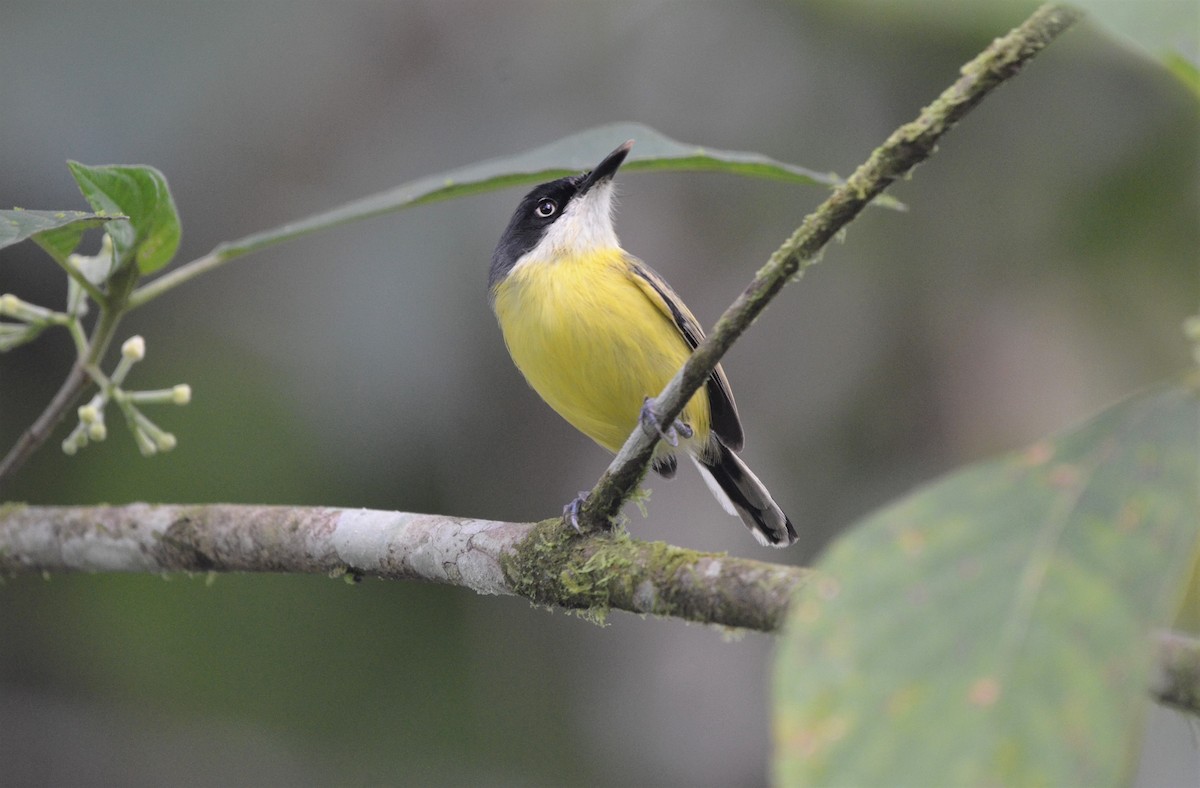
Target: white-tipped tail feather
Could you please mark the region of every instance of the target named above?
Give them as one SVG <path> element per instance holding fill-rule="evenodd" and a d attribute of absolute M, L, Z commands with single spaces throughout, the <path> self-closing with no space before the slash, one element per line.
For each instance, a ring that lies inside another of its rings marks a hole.
<path fill-rule="evenodd" d="M 773 547 L 787 547 L 798 539 L 794 527 L 762 483 L 736 454 L 717 441 L 715 445 L 711 457 L 697 457 L 692 454 L 692 459 L 713 495 L 728 513 L 740 518 L 760 544 Z"/>

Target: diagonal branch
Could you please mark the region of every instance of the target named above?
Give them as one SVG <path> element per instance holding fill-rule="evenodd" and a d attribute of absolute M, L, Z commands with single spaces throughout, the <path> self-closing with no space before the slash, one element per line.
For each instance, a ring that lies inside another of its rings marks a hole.
<path fill-rule="evenodd" d="M 1018 73 L 1020 68 L 1081 17 L 1079 11 L 1063 6 L 1045 4 L 1010 34 L 998 39 L 962 68 L 960 78 L 911 122 L 901 127 L 843 184 L 811 215 L 775 253 L 723 315 L 710 333 L 656 400 L 659 421 L 670 425 L 732 345 L 787 283 L 800 277 L 808 266 L 815 262 L 824 246 L 891 183 L 934 154 L 937 140 L 995 88 Z M 605 528 L 644 477 L 657 440 L 638 426 L 591 491 L 579 516 L 583 527 Z"/>

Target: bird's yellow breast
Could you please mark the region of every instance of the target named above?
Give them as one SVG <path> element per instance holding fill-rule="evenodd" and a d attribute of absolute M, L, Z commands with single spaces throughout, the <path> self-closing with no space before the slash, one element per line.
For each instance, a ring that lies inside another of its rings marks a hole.
<path fill-rule="evenodd" d="M 494 289 L 493 306 L 512 359 L 535 391 L 563 418 L 609 451 L 618 451 L 636 425 L 645 397 L 657 395 L 683 364 L 692 351 L 671 318 L 637 284 L 624 252 L 617 247 L 548 260 L 529 260 L 517 265 Z M 703 386 L 692 398 L 680 419 L 694 428 L 694 442 L 706 443 L 710 424 L 708 397 Z"/>

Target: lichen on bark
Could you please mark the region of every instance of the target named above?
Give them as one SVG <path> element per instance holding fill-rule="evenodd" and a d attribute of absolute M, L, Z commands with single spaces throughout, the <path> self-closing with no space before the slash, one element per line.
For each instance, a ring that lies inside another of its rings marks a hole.
<path fill-rule="evenodd" d="M 612 608 L 643 614 L 674 617 L 731 627 L 767 630 L 777 627 L 791 595 L 807 577 L 808 570 L 692 550 L 663 543 L 636 541 L 620 528 L 610 533 L 577 535 L 566 528 L 560 518 L 544 521 L 502 558 L 502 567 L 513 591 L 539 605 L 563 607 L 601 623 Z"/>

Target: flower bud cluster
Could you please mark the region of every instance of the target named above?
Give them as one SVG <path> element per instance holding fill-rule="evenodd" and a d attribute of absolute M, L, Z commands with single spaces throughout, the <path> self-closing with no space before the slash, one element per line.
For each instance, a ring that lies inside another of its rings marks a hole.
<path fill-rule="evenodd" d="M 63 442 L 62 450 L 71 456 L 92 441 L 102 441 L 108 436 L 104 420 L 105 409 L 109 402 L 115 403 L 121 411 L 141 453 L 146 456 L 172 450 L 177 444 L 175 436 L 161 428 L 142 412 L 139 406 L 150 404 L 166 404 L 185 405 L 191 400 L 191 387 L 184 383 L 168 389 L 140 391 L 128 391 L 123 388 L 124 381 L 134 365 L 145 358 L 146 346 L 142 336 L 133 336 L 122 345 L 120 359 L 112 375 L 100 384 L 100 389 L 89 402 L 78 409 L 79 423 Z"/>

